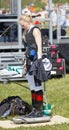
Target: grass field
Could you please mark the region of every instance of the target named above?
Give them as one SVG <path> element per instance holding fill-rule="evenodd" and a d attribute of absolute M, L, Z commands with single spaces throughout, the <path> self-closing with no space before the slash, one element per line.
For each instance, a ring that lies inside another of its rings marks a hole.
<path fill-rule="evenodd" d="M 47 95 L 47 101 L 52 104 L 54 105 L 54 107 L 52 111 L 53 115 L 58 115 L 62 116 L 67 117 L 69 118 L 69 74 L 65 74 L 67 75 L 63 78 L 52 78 L 52 79 L 47 81 L 46 85 Z M 21 97 L 22 99 L 26 101 L 30 104 L 31 104 L 30 91 L 26 89 L 21 86 L 18 85 L 14 82 L 10 82 L 12 83 L 3 84 L 5 83 L 0 83 L 0 101 L 2 101 L 2 99 L 7 98 L 9 96 L 15 95 L 15 96 L 17 95 Z M 69 130 L 69 124 L 62 124 L 60 125 L 47 126 L 41 127 L 42 126 L 38 127 L 34 127 L 34 130 Z M 21 128 L 15 128 L 15 130 L 33 130 L 33 127 L 29 128 L 19 127 Z M 28 86 L 28 83 L 25 81 L 21 82 L 22 85 Z M 0 128 L 0 130 L 6 130 L 1 128 Z"/>

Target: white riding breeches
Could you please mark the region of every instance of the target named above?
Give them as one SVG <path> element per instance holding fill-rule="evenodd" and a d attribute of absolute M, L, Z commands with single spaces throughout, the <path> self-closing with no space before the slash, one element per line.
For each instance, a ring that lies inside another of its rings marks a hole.
<path fill-rule="evenodd" d="M 29 75 L 27 72 L 26 77 L 30 86 L 29 87 L 31 91 L 33 90 L 37 92 L 38 91 L 42 90 L 42 84 L 38 82 L 38 81 L 37 79 L 38 85 L 36 85 L 36 82 L 33 75 Z"/>

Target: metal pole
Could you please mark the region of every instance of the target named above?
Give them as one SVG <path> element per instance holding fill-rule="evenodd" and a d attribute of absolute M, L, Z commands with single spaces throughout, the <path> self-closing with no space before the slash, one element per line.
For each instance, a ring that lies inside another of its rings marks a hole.
<path fill-rule="evenodd" d="M 21 52 L 22 44 L 22 30 L 20 24 L 18 24 L 18 38 L 19 48 L 19 52 Z M 21 0 L 18 0 L 17 3 L 18 7 L 17 5 L 18 9 L 18 19 L 19 21 L 19 17 L 21 16 Z"/>
<path fill-rule="evenodd" d="M 44 87 L 44 103 L 48 104 L 47 103 L 47 99 L 46 94 L 46 86 L 45 82 L 43 83 Z"/>
<path fill-rule="evenodd" d="M 18 13 L 17 8 L 17 0 L 10 0 L 10 4 L 11 8 L 10 6 L 11 14 L 13 14 L 17 15 L 17 11 Z"/>
<path fill-rule="evenodd" d="M 50 17 L 49 26 L 49 40 L 52 45 L 53 41 L 51 40 L 53 40 L 52 33 L 52 14 L 51 16 L 52 12 L 52 0 L 48 0 L 49 6 L 49 19 Z"/>
<path fill-rule="evenodd" d="M 61 42 L 60 41 L 61 32 L 61 28 L 59 24 L 60 24 L 60 18 L 59 13 L 59 9 L 57 9 L 57 43 Z"/>

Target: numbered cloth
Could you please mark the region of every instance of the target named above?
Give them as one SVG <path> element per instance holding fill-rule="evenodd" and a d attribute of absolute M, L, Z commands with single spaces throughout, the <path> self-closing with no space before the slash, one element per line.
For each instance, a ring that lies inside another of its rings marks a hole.
<path fill-rule="evenodd" d="M 44 54 L 41 59 L 38 59 L 34 61 L 33 62 L 29 71 L 29 74 L 32 74 L 38 79 L 42 82 L 46 81 L 50 78 L 51 74 L 52 64 L 50 58 L 45 54 Z"/>

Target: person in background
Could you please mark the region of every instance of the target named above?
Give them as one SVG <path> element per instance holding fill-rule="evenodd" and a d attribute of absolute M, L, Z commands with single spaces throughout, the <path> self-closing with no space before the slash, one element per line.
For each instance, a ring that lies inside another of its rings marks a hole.
<path fill-rule="evenodd" d="M 24 9 L 22 9 L 22 15 L 25 14 L 31 15 L 31 11 L 29 9 L 29 5 L 26 5 Z"/>
<path fill-rule="evenodd" d="M 25 116 L 32 117 L 41 117 L 42 115 L 43 98 L 42 82 L 38 79 L 29 71 L 31 67 L 33 61 L 37 60 L 36 59 L 40 62 L 40 60 L 42 56 L 42 40 L 40 28 L 33 24 L 32 17 L 30 15 L 26 14 L 25 14 L 21 16 L 19 20 L 19 23 L 24 31 L 23 35 L 23 39 L 26 47 L 26 76 L 28 81 L 30 85 L 31 96 L 32 102 L 32 109 L 31 113 L 30 113 L 27 115 Z"/>
<path fill-rule="evenodd" d="M 29 8 L 29 9 L 31 12 L 32 13 L 36 12 L 35 11 L 35 8 L 33 3 L 32 3 Z"/>

